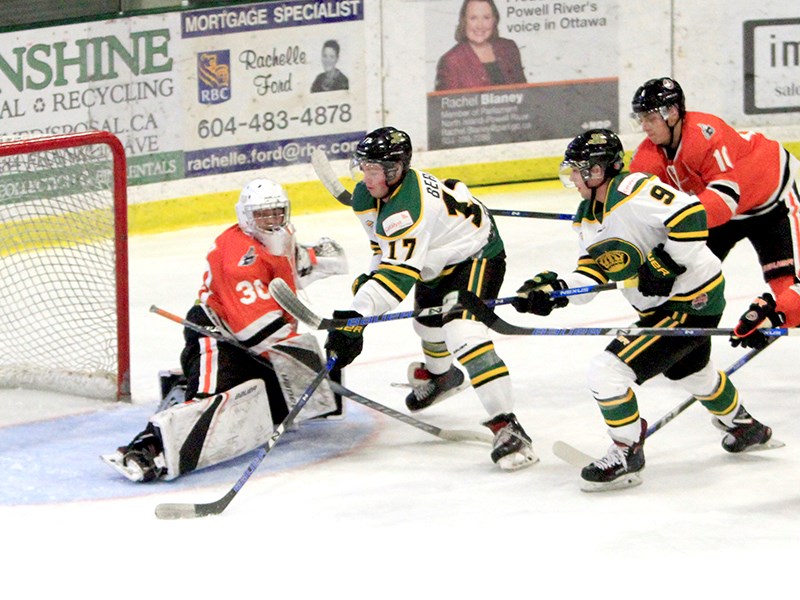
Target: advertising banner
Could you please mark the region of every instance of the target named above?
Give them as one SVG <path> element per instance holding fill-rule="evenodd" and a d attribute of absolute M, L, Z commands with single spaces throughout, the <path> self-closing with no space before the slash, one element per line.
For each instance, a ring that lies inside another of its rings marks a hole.
<path fill-rule="evenodd" d="M 560 2 L 548 0 L 442 0 L 427 4 L 427 56 L 431 71 L 428 98 L 428 132 L 430 149 L 441 149 L 572 137 L 584 130 L 597 127 L 618 129 L 618 45 L 616 1 Z"/>
<path fill-rule="evenodd" d="M 181 122 L 185 151 L 185 173 L 187 177 L 308 162 L 313 148 L 320 147 L 333 159 L 349 157 L 365 131 L 364 2 L 360 0 L 334 0 L 323 2 L 309 0 L 305 1 L 263 3 L 181 13 L 181 48 L 185 59 L 179 68 L 184 81 L 196 81 L 196 88 L 185 103 Z"/>
<path fill-rule="evenodd" d="M 746 114 L 755 114 L 789 112 L 800 112 L 800 79 L 797 72 L 800 67 L 800 17 L 789 19 L 770 19 L 745 21 L 743 25 L 744 43 L 744 105 Z"/>
<path fill-rule="evenodd" d="M 297 1 L 260 3 L 27 30 L 3 34 L 0 49 L 0 139 L 14 139 L 104 129 L 118 136 L 126 149 L 130 185 L 307 162 L 314 147 L 324 148 L 332 159 L 348 157 L 365 131 L 364 0 Z"/>

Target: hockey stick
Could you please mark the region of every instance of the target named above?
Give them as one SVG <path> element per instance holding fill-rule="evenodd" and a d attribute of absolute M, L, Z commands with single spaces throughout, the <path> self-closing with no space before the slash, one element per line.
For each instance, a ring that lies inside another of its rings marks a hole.
<path fill-rule="evenodd" d="M 663 427 L 695 402 L 696 398 L 691 396 L 648 427 L 646 437 L 648 437 Z M 767 340 L 767 345 L 757 348 L 751 350 L 740 358 L 725 370 L 725 373 L 728 377 L 737 371 L 767 347 L 779 339 L 776 337 L 772 337 Z"/>
<path fill-rule="evenodd" d="M 304 304 L 291 289 L 282 278 L 274 278 L 269 285 L 269 292 L 281 306 L 293 316 L 313 329 L 320 330 L 329 330 L 333 328 L 346 326 L 350 327 L 382 322 L 444 314 L 452 310 L 464 309 L 459 303 L 450 307 L 440 306 L 373 316 L 344 319 L 323 318 L 319 316 Z M 635 279 L 616 282 L 551 291 L 550 297 L 564 297 L 637 286 Z M 511 303 L 515 297 L 508 297 L 482 301 L 487 306 L 492 307 Z"/>
<path fill-rule="evenodd" d="M 498 216 L 519 217 L 556 220 L 561 220 L 574 221 L 574 215 L 562 213 L 552 213 L 532 211 L 528 211 L 504 209 L 488 209 L 492 216 Z"/>
<path fill-rule="evenodd" d="M 352 206 L 352 195 L 340 182 L 332 168 L 324 151 L 316 149 L 312 153 L 311 162 L 315 173 L 326 189 L 337 201 L 348 207 Z M 491 215 L 496 216 L 524 217 L 531 218 L 563 220 L 573 221 L 574 215 L 569 214 L 497 209 L 488 209 Z"/>
<path fill-rule="evenodd" d="M 559 440 L 553 443 L 552 450 L 555 456 L 568 463 L 578 467 L 586 466 L 596 459 L 565 442 Z M 697 400 L 694 396 L 690 396 L 655 422 L 648 426 L 645 438 L 649 438 L 654 433 L 662 428 L 683 412 Z M 756 348 L 741 357 L 724 371 L 729 377 L 779 338 L 773 337 L 768 339 L 767 345 L 760 348 Z"/>
<path fill-rule="evenodd" d="M 454 430 L 443 429 L 416 419 L 370 399 L 355 392 L 335 381 L 329 380 L 329 386 L 334 393 L 347 397 L 360 404 L 444 440 L 451 441 L 471 441 L 492 444 L 494 437 L 488 433 L 465 430 Z M 156 306 L 151 306 L 150 311 L 164 317 L 205 336 L 211 337 L 247 352 L 267 367 L 274 368 L 267 360 L 236 340 L 217 331 L 189 321 Z"/>
<path fill-rule="evenodd" d="M 336 176 L 330 164 L 324 151 L 316 148 L 312 153 L 311 161 L 313 169 L 323 185 L 334 198 L 342 204 L 346 206 L 352 206 L 352 195 L 341 183 Z"/>
<path fill-rule="evenodd" d="M 730 336 L 735 331 L 731 328 L 677 328 L 641 327 L 589 327 L 567 328 L 529 328 L 514 325 L 505 321 L 498 316 L 479 298 L 474 294 L 468 291 L 459 291 L 458 304 L 495 332 L 506 335 L 567 336 L 575 335 L 586 336 L 617 336 L 621 335 L 634 336 L 704 337 L 711 336 Z M 768 337 L 795 336 L 800 335 L 800 329 L 770 328 L 765 328 L 758 330 Z"/>
<path fill-rule="evenodd" d="M 328 375 L 335 363 L 336 359 L 333 355 L 314 378 L 285 418 L 274 430 L 267 442 L 259 448 L 256 455 L 240 478 L 228 492 L 221 498 L 213 502 L 196 504 L 188 503 L 165 503 L 157 505 L 155 509 L 156 518 L 167 520 L 193 518 L 221 514 L 242 488 L 283 434 L 293 423 L 298 415 L 320 384 Z"/>

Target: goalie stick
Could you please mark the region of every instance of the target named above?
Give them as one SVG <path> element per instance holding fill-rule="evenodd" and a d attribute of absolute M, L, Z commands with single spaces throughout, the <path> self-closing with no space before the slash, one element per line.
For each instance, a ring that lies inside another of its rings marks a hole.
<path fill-rule="evenodd" d="M 311 163 L 316 175 L 327 190 L 337 201 L 348 207 L 352 207 L 352 195 L 337 178 L 324 151 L 316 149 L 312 152 Z M 572 221 L 575 215 L 569 214 L 497 209 L 488 209 L 491 215 L 500 216 L 521 217 Z"/>
<path fill-rule="evenodd" d="M 344 319 L 323 318 L 317 315 L 301 301 L 284 280 L 275 277 L 269 284 L 269 292 L 281 306 L 293 316 L 313 329 L 320 330 L 329 330 L 337 327 L 365 325 L 382 322 L 444 314 L 452 310 L 457 310 L 466 308 L 459 304 L 449 307 L 440 306 L 373 316 Z M 637 286 L 635 280 L 626 280 L 618 282 L 550 291 L 550 297 L 564 297 Z M 515 297 L 508 297 L 489 300 L 478 300 L 488 306 L 497 306 L 511 303 Z"/>
<path fill-rule="evenodd" d="M 584 467 L 596 459 L 563 441 L 559 440 L 553 443 L 552 450 L 555 456 L 576 467 Z M 647 438 L 670 422 L 683 412 L 697 400 L 694 396 L 690 396 L 655 422 L 649 425 L 644 438 Z M 767 345 L 760 348 L 756 348 L 741 357 L 724 371 L 729 377 L 779 338 L 773 337 L 768 340 Z M 772 447 L 780 447 L 785 444 L 775 441 L 780 445 Z"/>
<path fill-rule="evenodd" d="M 329 385 L 333 392 L 378 412 L 421 430 L 431 435 L 447 441 L 471 441 L 492 444 L 494 437 L 488 433 L 466 430 L 444 429 L 416 419 L 355 392 L 335 381 L 329 380 Z M 150 311 L 182 325 L 199 333 L 229 344 L 247 352 L 266 366 L 273 368 L 270 363 L 247 347 L 236 340 L 216 331 L 189 321 L 156 306 L 151 306 Z"/>
<path fill-rule="evenodd" d="M 735 331 L 731 328 L 671 328 L 623 326 L 607 327 L 545 328 L 534 327 L 530 328 L 514 325 L 502 319 L 476 295 L 468 291 L 463 290 L 459 292 L 458 303 L 460 307 L 468 311 L 495 332 L 505 335 L 566 336 L 574 335 L 587 336 L 617 336 L 621 335 L 638 336 L 657 336 L 684 337 L 731 335 Z M 800 336 L 800 329 L 772 328 L 761 328 L 760 332 L 769 337 L 792 336 Z"/>
<path fill-rule="evenodd" d="M 240 478 L 234 485 L 222 498 L 210 503 L 163 503 L 156 506 L 155 513 L 157 518 L 165 520 L 184 519 L 216 515 L 222 513 L 256 470 L 268 453 L 277 443 L 285 431 L 291 426 L 302 409 L 333 367 L 336 359 L 333 355 L 321 370 L 317 373 L 312 381 L 299 398 L 289 413 L 279 425 L 275 428 L 268 441 L 259 448 L 256 455 Z"/>

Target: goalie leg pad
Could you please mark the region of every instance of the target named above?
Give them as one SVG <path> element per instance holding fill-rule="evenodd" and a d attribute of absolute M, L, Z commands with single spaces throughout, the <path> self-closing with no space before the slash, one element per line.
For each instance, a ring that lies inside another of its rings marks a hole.
<path fill-rule="evenodd" d="M 273 422 L 268 397 L 262 380 L 254 379 L 243 383 L 226 392 L 170 408 L 151 417 L 150 422 L 159 429 L 164 449 L 164 460 L 167 472 L 162 479 L 170 480 L 190 471 L 218 464 L 246 453 L 266 443 L 273 431 Z"/>
<path fill-rule="evenodd" d="M 315 375 L 322 369 L 324 362 L 317 338 L 310 334 L 304 334 L 290 338 L 272 346 L 269 353 L 279 383 L 288 408 L 292 408 L 308 386 Z M 297 422 L 334 413 L 342 414 L 341 398 L 335 397 L 327 380 L 323 380 L 298 417 Z"/>

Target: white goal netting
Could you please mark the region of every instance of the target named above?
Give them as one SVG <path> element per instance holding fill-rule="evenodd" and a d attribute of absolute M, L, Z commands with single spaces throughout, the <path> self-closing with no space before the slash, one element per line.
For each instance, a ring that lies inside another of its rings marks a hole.
<path fill-rule="evenodd" d="M 124 151 L 115 137 L 103 131 L 76 135 L 0 142 L 0 369 L 0 386 L 42 389 L 90 397 L 126 400 L 130 399 L 127 298 L 127 231 Z"/>

